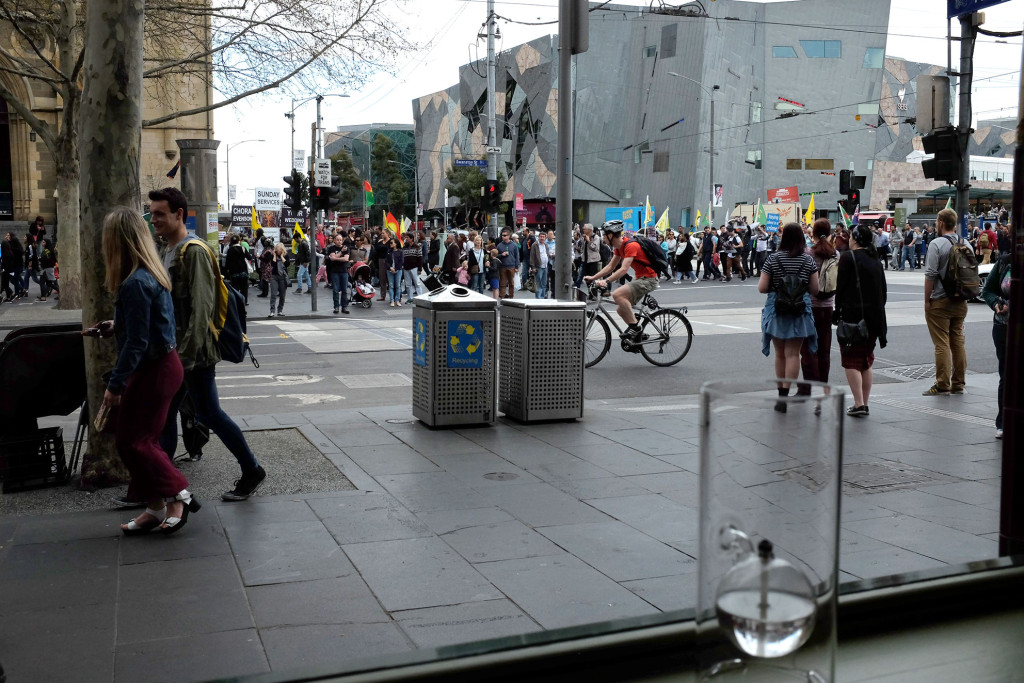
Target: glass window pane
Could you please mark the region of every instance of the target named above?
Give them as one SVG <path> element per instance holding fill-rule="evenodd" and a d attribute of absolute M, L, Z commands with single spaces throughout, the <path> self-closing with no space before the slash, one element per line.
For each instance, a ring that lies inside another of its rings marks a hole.
<path fill-rule="evenodd" d="M 804 170 L 834 170 L 834 159 L 804 159 Z"/>
<path fill-rule="evenodd" d="M 824 58 L 841 58 L 841 41 L 835 40 L 826 40 L 824 43 Z"/>
<path fill-rule="evenodd" d="M 803 170 L 803 160 L 798 158 L 796 159 L 787 159 L 786 166 L 787 170 Z"/>
<path fill-rule="evenodd" d="M 863 68 L 882 68 L 884 64 L 884 48 L 866 48 L 863 63 Z"/>
<path fill-rule="evenodd" d="M 825 41 L 819 40 L 800 40 L 801 46 L 805 54 L 809 58 L 822 58 L 825 56 L 824 49 L 824 45 Z"/>
<path fill-rule="evenodd" d="M 794 48 L 790 46 L 774 46 L 772 49 L 772 55 L 776 58 L 797 58 L 797 54 Z"/>
<path fill-rule="evenodd" d="M 752 104 L 752 123 L 760 123 L 762 115 L 762 103 L 756 102 Z"/>

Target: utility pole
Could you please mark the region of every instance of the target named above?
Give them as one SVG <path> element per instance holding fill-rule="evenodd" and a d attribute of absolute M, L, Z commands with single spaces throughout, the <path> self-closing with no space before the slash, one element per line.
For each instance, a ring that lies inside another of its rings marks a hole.
<path fill-rule="evenodd" d="M 494 0 L 487 0 L 487 97 L 488 119 L 488 135 L 487 139 L 488 153 L 487 180 L 494 182 L 497 178 L 497 170 L 498 156 L 495 151 L 496 147 L 495 92 L 495 81 L 494 26 L 495 17 L 494 8 Z M 497 234 L 497 211 L 493 211 L 491 218 L 491 238 Z"/>
<path fill-rule="evenodd" d="M 977 12 L 960 16 L 961 30 L 960 44 L 959 97 L 959 124 L 958 128 L 960 148 L 960 169 L 957 187 L 956 209 L 960 216 L 960 232 L 962 237 L 968 237 L 969 192 L 970 188 L 970 167 L 968 149 L 970 135 L 973 131 L 971 127 L 972 117 L 971 93 L 973 80 L 973 58 L 977 28 L 984 20 L 984 14 Z"/>
<path fill-rule="evenodd" d="M 321 155 L 321 103 L 324 97 L 318 94 L 316 98 L 317 107 L 316 120 L 313 127 L 313 138 L 311 147 L 315 150 L 313 162 L 308 177 L 308 183 L 310 195 L 310 228 L 307 234 L 310 250 L 312 277 L 315 280 L 319 265 L 315 238 L 316 226 L 324 223 L 324 210 L 319 210 L 314 221 L 312 204 L 314 193 L 313 189 L 314 177 L 313 171 L 316 161 Z M 315 281 L 311 293 L 311 312 L 317 312 L 317 288 Z"/>
<path fill-rule="evenodd" d="M 1024 368 L 1024 290 L 1024 80 L 1019 93 L 1013 185 L 1013 197 L 1011 229 L 1011 289 L 1006 343 L 1003 420 L 1004 434 L 1002 455 L 999 554 L 1003 556 L 1024 553 L 1024 458 L 1020 458 L 1024 445 L 1024 388 L 1021 379 Z"/>
<path fill-rule="evenodd" d="M 710 186 L 709 225 L 715 230 L 714 217 L 714 204 L 715 194 L 714 171 L 714 158 L 715 154 L 714 147 L 715 117 L 715 109 L 714 94 L 720 87 L 715 84 L 710 92 L 710 139 L 709 146 L 710 152 L 709 167 Z"/>

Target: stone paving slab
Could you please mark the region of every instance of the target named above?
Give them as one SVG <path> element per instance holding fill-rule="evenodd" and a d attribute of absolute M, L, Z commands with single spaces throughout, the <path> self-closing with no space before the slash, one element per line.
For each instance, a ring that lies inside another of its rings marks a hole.
<path fill-rule="evenodd" d="M 597 401 L 580 422 L 524 425 L 501 417 L 492 427 L 432 430 L 412 420 L 409 405 L 288 414 L 286 421 L 359 490 L 261 495 L 239 505 L 209 501 L 182 535 L 123 539 L 116 526 L 126 514 L 110 511 L 0 518 L 0 660 L 13 680 L 58 680 L 71 669 L 84 681 L 193 680 L 310 666 L 342 665 L 354 658 L 693 607 L 696 595 L 699 446 L 695 397 L 671 397 L 603 410 Z M 846 421 L 846 462 L 910 466 L 935 477 L 908 490 L 874 493 L 844 488 L 840 579 L 869 578 L 996 556 L 1000 453 L 988 427 L 904 408 L 881 408 L 884 418 Z M 763 440 L 744 436 L 729 468 L 734 483 L 721 487 L 721 500 L 766 529 L 790 522 L 803 512 L 806 490 L 782 472 L 792 465 L 768 426 Z M 981 418 L 990 414 L 994 384 L 972 375 L 972 394 L 943 402 L 918 396 L 925 382 L 887 385 L 877 391 L 917 410 L 938 409 Z M 250 430 L 282 427 L 270 414 L 242 418 Z M 66 647 L 51 656 L 39 656 L 55 635 Z M 153 613 L 176 615 L 170 628 Z M 795 540 L 811 548 L 817 539 Z"/>

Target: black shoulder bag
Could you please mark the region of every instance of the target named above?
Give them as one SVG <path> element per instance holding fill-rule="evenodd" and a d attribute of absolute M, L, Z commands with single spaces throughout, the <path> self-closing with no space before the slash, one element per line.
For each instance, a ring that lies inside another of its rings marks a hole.
<path fill-rule="evenodd" d="M 846 346 L 852 346 L 862 344 L 866 344 L 870 339 L 870 333 L 864 315 L 864 310 L 863 295 L 859 275 L 859 270 L 856 264 L 856 257 L 855 252 L 850 251 L 853 262 L 857 283 L 857 288 L 860 299 L 861 309 L 861 320 L 855 324 L 840 320 L 837 326 L 836 337 L 840 344 Z"/>

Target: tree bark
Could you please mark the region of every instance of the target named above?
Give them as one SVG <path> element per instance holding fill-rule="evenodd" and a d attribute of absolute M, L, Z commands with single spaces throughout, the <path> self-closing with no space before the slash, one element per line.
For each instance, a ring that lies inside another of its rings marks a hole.
<path fill-rule="evenodd" d="M 76 144 L 70 148 L 68 155 L 74 158 L 57 164 L 57 212 L 59 223 L 60 240 L 58 245 L 60 266 L 60 298 L 57 308 L 67 310 L 82 308 L 81 230 L 80 213 L 80 168 Z M 63 154 L 54 159 L 68 159 Z"/>
<path fill-rule="evenodd" d="M 139 171 L 141 148 L 144 1 L 140 0 L 91 0 L 87 5 L 84 80 L 80 117 L 81 199 L 81 245 L 83 321 L 92 322 L 112 318 L 113 302 L 103 285 L 105 269 L 102 254 L 102 220 L 113 206 L 124 205 L 140 210 Z M 89 408 L 89 446 L 82 465 L 82 487 L 95 488 L 113 485 L 126 480 L 126 472 L 110 437 L 97 432 L 93 426 L 96 411 L 101 404 L 104 386 L 100 375 L 113 366 L 116 354 L 112 341 L 86 338 L 86 359 Z"/>

